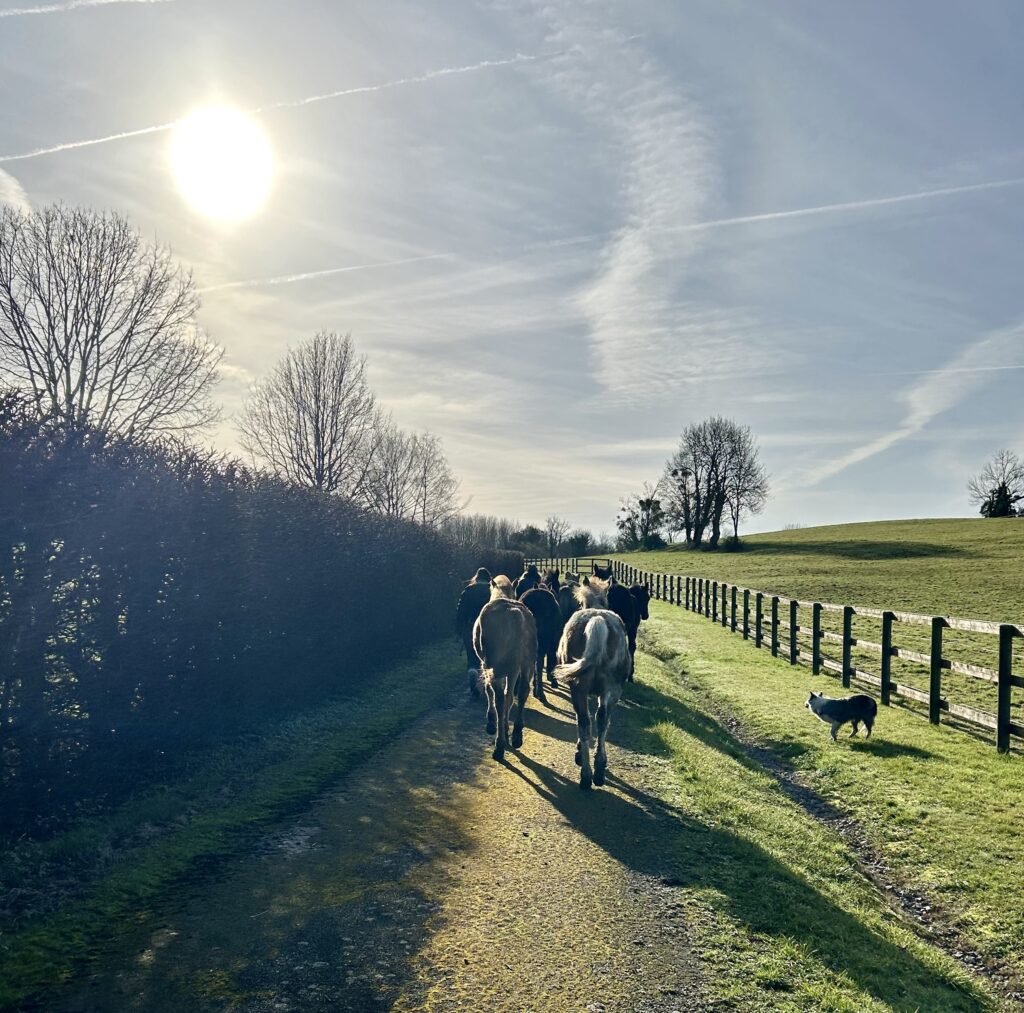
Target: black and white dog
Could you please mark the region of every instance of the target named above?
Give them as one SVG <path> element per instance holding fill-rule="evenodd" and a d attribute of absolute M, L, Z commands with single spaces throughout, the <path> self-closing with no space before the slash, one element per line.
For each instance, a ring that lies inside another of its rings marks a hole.
<path fill-rule="evenodd" d="M 852 723 L 852 735 L 857 735 L 861 721 L 867 729 L 867 737 L 870 737 L 877 712 L 877 703 L 871 696 L 860 694 L 840 699 L 827 697 L 820 693 L 811 692 L 805 706 L 820 720 L 831 725 L 831 736 L 834 742 L 840 727 L 846 723 Z"/>

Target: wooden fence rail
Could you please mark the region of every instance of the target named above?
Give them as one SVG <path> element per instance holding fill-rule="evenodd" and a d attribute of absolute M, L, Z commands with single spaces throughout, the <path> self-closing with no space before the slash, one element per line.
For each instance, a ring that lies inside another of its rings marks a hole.
<path fill-rule="evenodd" d="M 845 688 L 855 681 L 871 687 L 887 707 L 894 696 L 926 705 L 930 722 L 938 725 L 944 712 L 970 725 L 994 731 L 998 751 L 1008 752 L 1012 737 L 1024 740 L 1024 725 L 1012 719 L 1012 688 L 1024 688 L 1024 677 L 1014 673 L 1014 640 L 1024 637 L 1024 624 L 1003 623 L 800 600 L 700 577 L 648 572 L 623 561 L 596 557 L 567 557 L 527 560 L 539 567 L 588 574 L 611 567 L 616 579 L 625 584 L 644 583 L 656 599 L 685 608 L 743 636 L 753 646 L 787 658 L 791 664 L 807 664 L 815 675 L 823 671 L 838 677 Z M 950 630 L 997 638 L 996 668 L 959 661 L 944 657 L 945 633 Z M 943 694 L 943 674 L 947 671 L 992 684 L 996 689 L 995 713 L 948 700 Z M 928 691 L 893 680 L 892 658 L 928 670 Z M 898 626 L 928 628 L 928 651 L 897 645 L 893 637 Z M 880 623 L 880 642 L 855 635 L 858 618 Z M 853 650 L 878 657 L 878 671 L 869 671 L 856 666 Z M 823 614 L 837 613 L 842 632 L 824 629 Z M 824 653 L 824 644 L 839 644 L 839 658 Z M 801 622 L 801 611 L 810 617 L 810 625 Z"/>

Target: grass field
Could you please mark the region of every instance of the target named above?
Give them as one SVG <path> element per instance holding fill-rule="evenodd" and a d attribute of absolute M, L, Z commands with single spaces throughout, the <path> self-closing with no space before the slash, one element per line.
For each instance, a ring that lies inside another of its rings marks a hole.
<path fill-rule="evenodd" d="M 723 955 L 712 942 L 708 951 L 721 962 L 716 986 L 724 1000 L 751 993 L 758 980 L 778 973 L 781 993 L 801 992 L 824 982 L 809 969 L 809 958 L 868 968 L 885 953 L 875 933 L 889 934 L 879 923 L 876 905 L 863 896 L 854 878 L 833 868 L 842 849 L 828 832 L 790 834 L 786 807 L 751 793 L 753 781 L 699 755 L 698 744 L 739 757 L 739 765 L 750 764 L 727 729 L 733 718 L 748 736 L 797 771 L 802 781 L 856 820 L 887 868 L 882 879 L 923 892 L 932 909 L 924 917 L 956 932 L 961 946 L 975 950 L 993 967 L 1002 967 L 1021 988 L 1024 912 L 1016 901 L 1024 792 L 1024 769 L 1020 755 L 1002 756 L 988 745 L 928 724 L 897 708 L 882 711 L 871 740 L 843 738 L 833 745 L 826 727 L 813 719 L 802 706 L 810 688 L 822 688 L 825 679 L 751 649 L 742 639 L 676 607 L 653 602 L 651 623 L 645 624 L 643 648 L 657 661 L 644 659 L 639 679 L 686 702 L 685 720 L 668 717 L 659 734 L 691 793 L 742 837 L 755 840 L 831 899 L 839 896 L 861 926 L 840 941 L 826 934 L 809 946 L 797 945 L 801 933 L 786 931 L 785 898 L 748 900 L 760 917 L 737 919 L 726 909 L 698 931 L 718 939 L 724 927 L 733 944 Z M 822 994 L 818 1008 L 847 1008 L 854 995 L 834 983 L 830 1001 Z M 922 994 L 896 1004 L 898 1009 L 937 1008 Z M 793 1008 L 789 994 L 786 1001 L 765 1000 L 764 1008 Z M 771 892 L 772 886 L 751 883 L 751 890 Z"/>
<path fill-rule="evenodd" d="M 914 612 L 1011 622 L 1024 622 L 1024 519 L 938 519 L 887 521 L 803 528 L 743 537 L 743 552 L 694 552 L 678 546 L 655 552 L 620 555 L 623 560 L 647 570 L 709 577 L 765 591 L 804 599 Z"/>
<path fill-rule="evenodd" d="M 620 559 L 648 571 L 704 577 L 796 599 L 927 614 L 1024 623 L 1024 520 L 941 519 L 876 522 L 807 528 L 749 536 L 740 552 L 693 552 L 679 546 L 656 552 L 621 555 Z M 992 669 L 997 668 L 997 637 L 949 630 L 944 635 L 943 657 Z M 948 671 L 943 676 L 943 695 L 951 701 L 994 713 L 996 691 L 991 683 Z M 924 665 L 895 658 L 891 666 L 894 681 L 927 692 L 930 674 Z M 929 627 L 896 623 L 893 644 L 925 654 L 929 653 Z M 854 622 L 853 636 L 877 643 L 882 639 L 879 620 L 860 616 Z M 879 657 L 867 650 L 854 649 L 854 666 L 878 674 Z M 841 613 L 823 612 L 823 630 L 841 634 Z M 1013 689 L 1012 706 L 1014 721 L 1024 721 L 1024 691 Z M 1017 675 L 1024 673 L 1024 641 L 1018 640 L 1015 650 Z M 838 662 L 839 645 L 825 642 L 823 653 Z M 799 624 L 811 625 L 810 609 L 800 609 Z M 800 634 L 800 650 L 810 653 L 810 637 Z"/>

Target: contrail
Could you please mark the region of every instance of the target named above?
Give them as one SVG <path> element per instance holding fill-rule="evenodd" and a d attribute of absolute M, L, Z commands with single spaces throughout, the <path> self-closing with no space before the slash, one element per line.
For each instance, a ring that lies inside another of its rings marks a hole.
<path fill-rule="evenodd" d="M 30 7 L 0 9 L 0 18 L 28 15 L 45 14 L 70 11 L 116 4 L 123 4 L 130 3 L 147 5 L 173 2 L 173 0 L 67 0 L 67 2 L 42 5 Z"/>
<path fill-rule="evenodd" d="M 293 100 L 280 101 L 250 110 L 254 114 L 262 113 L 269 110 L 298 107 L 327 100 L 359 94 L 375 92 L 430 81 L 441 77 L 469 73 L 481 70 L 550 59 L 569 53 L 569 49 L 531 55 L 517 54 L 513 57 L 496 60 L 486 60 L 473 64 L 439 69 L 415 76 L 395 80 L 379 84 L 349 88 Z"/>
<path fill-rule="evenodd" d="M 286 100 L 248 109 L 249 114 L 256 115 L 272 110 L 298 107 L 343 97 L 382 91 L 430 81 L 438 78 L 525 63 L 542 61 L 566 54 L 572 50 L 565 49 L 539 54 L 519 54 L 505 59 L 481 61 L 473 64 L 441 68 L 418 75 L 375 84 L 344 89 L 290 100 Z M 62 143 L 21 153 L 0 156 L 0 163 L 22 160 L 169 130 L 181 123 L 181 119 L 168 122 L 83 140 Z M 168 2 L 168 0 L 90 0 L 105 3 L 120 2 Z M 89 0 L 78 0 L 83 3 Z"/>
<path fill-rule="evenodd" d="M 274 277 L 230 282 L 208 286 L 198 289 L 199 293 L 204 293 L 229 289 L 260 287 L 285 284 L 339 274 L 383 268 L 387 268 L 420 262 L 450 259 L 456 255 L 444 253 L 437 253 L 387 261 L 371 262 Z"/>
<path fill-rule="evenodd" d="M 935 189 L 869 199 L 816 206 L 805 208 L 710 220 L 691 224 L 658 228 L 657 231 L 698 231 L 730 226 L 795 218 L 906 203 L 940 197 L 1024 185 L 1024 177 L 1016 177 L 973 184 Z"/>
<path fill-rule="evenodd" d="M 651 232 L 701 231 L 720 228 L 863 209 L 1009 187 L 1024 184 L 1024 176 L 966 185 L 797 209 L 717 219 L 677 226 L 654 227 Z M 421 261 L 451 259 L 460 255 L 453 252 L 438 253 L 389 262 L 383 261 L 265 279 L 254 279 L 211 286 L 200 291 L 217 291 L 225 289 L 281 284 L 334 274 L 377 268 L 383 268 Z M 618 233 L 611 231 L 528 243 L 509 252 L 511 256 L 603 241 Z"/>

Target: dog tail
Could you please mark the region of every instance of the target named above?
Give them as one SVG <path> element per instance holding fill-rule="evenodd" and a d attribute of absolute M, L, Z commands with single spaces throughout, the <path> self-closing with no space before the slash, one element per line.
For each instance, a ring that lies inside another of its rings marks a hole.
<path fill-rule="evenodd" d="M 557 666 L 555 670 L 556 679 L 571 681 L 579 677 L 583 671 L 595 665 L 605 652 L 608 639 L 608 628 L 606 620 L 601 616 L 595 616 L 588 620 L 585 629 L 585 646 L 583 656 L 574 662 Z"/>

